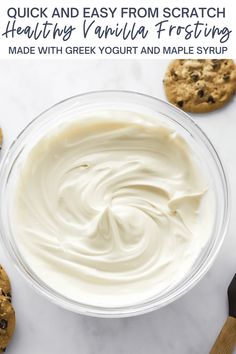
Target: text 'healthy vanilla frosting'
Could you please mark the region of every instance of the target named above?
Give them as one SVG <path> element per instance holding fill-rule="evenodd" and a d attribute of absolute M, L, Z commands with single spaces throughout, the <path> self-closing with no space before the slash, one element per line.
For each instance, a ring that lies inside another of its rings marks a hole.
<path fill-rule="evenodd" d="M 176 284 L 187 274 L 211 235 L 213 220 L 213 206 L 210 190 L 190 146 L 179 134 L 161 123 L 148 121 L 147 117 L 127 112 L 111 111 L 98 114 L 82 120 L 64 123 L 49 132 L 36 143 L 21 162 L 13 203 L 14 229 L 18 246 L 26 261 L 39 278 L 55 290 L 69 298 L 86 304 L 109 307 L 115 307 L 136 304 L 149 299 Z"/>

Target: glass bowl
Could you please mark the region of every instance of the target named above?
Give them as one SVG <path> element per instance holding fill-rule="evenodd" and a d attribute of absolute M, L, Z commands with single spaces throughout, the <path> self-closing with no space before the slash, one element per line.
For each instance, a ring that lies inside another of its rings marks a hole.
<path fill-rule="evenodd" d="M 0 201 L 1 205 L 0 214 L 1 240 L 12 262 L 35 289 L 55 303 L 69 310 L 82 314 L 100 317 L 121 317 L 139 315 L 160 308 L 177 299 L 191 289 L 208 271 L 219 251 L 225 236 L 229 219 L 229 194 L 227 180 L 218 154 L 205 134 L 189 116 L 171 104 L 156 98 L 138 93 L 125 91 L 99 91 L 78 95 L 63 101 L 53 106 L 41 114 L 28 124 L 12 144 L 2 159 L 0 171 Z M 116 109 L 141 113 L 158 117 L 159 119 L 175 129 L 187 140 L 199 160 L 213 190 L 215 201 L 215 214 L 213 230 L 210 238 L 192 267 L 186 275 L 178 284 L 155 296 L 140 303 L 123 307 L 99 307 L 89 305 L 72 300 L 55 291 L 35 274 L 22 255 L 14 238 L 11 221 L 11 211 L 10 202 L 14 184 L 17 178 L 17 164 L 26 151 L 42 136 L 51 128 L 65 121 L 79 119 L 82 114 L 105 109 Z"/>

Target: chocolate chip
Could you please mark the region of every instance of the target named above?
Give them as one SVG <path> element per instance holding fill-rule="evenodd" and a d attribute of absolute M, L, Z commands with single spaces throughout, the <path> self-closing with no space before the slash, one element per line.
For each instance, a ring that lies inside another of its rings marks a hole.
<path fill-rule="evenodd" d="M 12 297 L 10 296 L 12 296 L 10 292 L 9 292 L 5 295 L 10 298 Z"/>
<path fill-rule="evenodd" d="M 182 100 L 178 101 L 177 100 L 177 104 L 181 109 L 183 107 L 184 101 Z"/>
<path fill-rule="evenodd" d="M 202 98 L 204 95 L 204 90 L 200 89 L 200 91 L 199 89 L 197 93 L 200 98 Z"/>
<path fill-rule="evenodd" d="M 215 101 L 212 95 L 209 95 L 207 101 L 210 105 L 211 104 L 215 103 Z"/>
<path fill-rule="evenodd" d="M 190 76 L 192 80 L 193 81 L 195 82 L 199 80 L 199 75 L 195 74 L 193 74 Z"/>
<path fill-rule="evenodd" d="M 223 80 L 226 81 L 228 81 L 230 79 L 230 75 L 228 74 L 224 74 L 223 76 Z"/>
<path fill-rule="evenodd" d="M 8 321 L 4 319 L 1 319 L 0 322 L 0 329 L 6 329 L 8 326 Z"/>
<path fill-rule="evenodd" d="M 213 70 L 216 70 L 220 68 L 220 66 L 221 60 L 217 59 L 212 59 L 212 66 Z"/>
<path fill-rule="evenodd" d="M 2 348 L 2 352 L 5 352 L 6 350 L 6 348 Z"/>
<path fill-rule="evenodd" d="M 174 69 L 172 69 L 171 72 L 171 74 L 176 81 L 178 80 L 178 76 Z"/>
<path fill-rule="evenodd" d="M 220 68 L 220 64 L 219 63 L 216 63 L 212 64 L 213 71 L 214 70 L 216 70 Z"/>

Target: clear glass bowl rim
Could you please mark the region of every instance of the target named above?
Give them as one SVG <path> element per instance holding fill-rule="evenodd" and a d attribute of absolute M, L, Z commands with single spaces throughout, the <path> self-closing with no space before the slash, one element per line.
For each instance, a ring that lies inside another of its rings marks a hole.
<path fill-rule="evenodd" d="M 230 213 L 230 197 L 228 181 L 225 172 L 224 168 L 217 152 L 207 136 L 189 115 L 166 101 L 155 97 L 134 91 L 120 90 L 100 90 L 83 93 L 73 96 L 59 102 L 45 110 L 30 122 L 20 133 L 13 142 L 5 153 L 1 161 L 0 170 L 0 201 L 1 205 L 0 214 L 0 237 L 7 254 L 17 269 L 36 291 L 50 299 L 54 303 L 64 308 L 77 313 L 96 317 L 115 318 L 133 316 L 146 313 L 162 307 L 174 301 L 183 295 L 199 282 L 201 278 L 205 275 L 213 263 L 222 245 L 228 228 Z M 192 129 L 191 134 L 196 134 L 210 154 L 216 165 L 219 176 L 221 180 L 224 198 L 224 205 L 221 229 L 219 232 L 220 237 L 214 242 L 207 257 L 201 267 L 188 279 L 184 283 L 180 283 L 169 292 L 168 296 L 157 297 L 151 300 L 139 304 L 122 307 L 110 308 L 100 307 L 84 304 L 67 298 L 55 291 L 51 288 L 34 274 L 24 261 L 20 254 L 10 242 L 9 232 L 4 225 L 4 218 L 2 213 L 4 202 L 4 189 L 6 186 L 7 180 L 6 176 L 7 172 L 8 163 L 15 161 L 11 161 L 15 146 L 22 143 L 28 133 L 29 128 L 36 125 L 45 114 L 65 103 L 68 103 L 75 99 L 79 99 L 83 97 L 91 97 L 98 95 L 122 95 L 126 96 L 130 95 L 140 100 L 144 98 L 157 103 L 164 105 L 174 113 L 182 116 L 182 118 Z"/>

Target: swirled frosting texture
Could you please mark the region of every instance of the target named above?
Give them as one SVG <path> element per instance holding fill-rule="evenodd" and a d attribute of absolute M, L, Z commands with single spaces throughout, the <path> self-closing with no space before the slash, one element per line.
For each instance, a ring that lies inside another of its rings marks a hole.
<path fill-rule="evenodd" d="M 212 223 L 212 207 L 208 197 L 209 191 L 191 150 L 183 138 L 166 126 L 148 123 L 146 119 L 139 117 L 135 120 L 127 121 L 120 119 L 112 120 L 112 111 L 108 119 L 91 119 L 60 126 L 38 141 L 22 163 L 16 189 L 14 205 L 15 231 L 20 249 L 26 260 L 37 275 L 52 288 L 68 297 L 88 304 L 108 306 L 119 306 L 137 303 L 163 291 L 167 287 L 172 286 L 185 276 L 210 236 Z"/>

